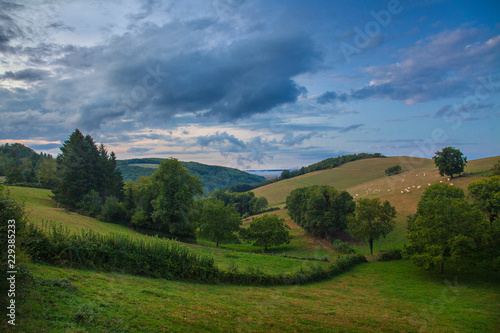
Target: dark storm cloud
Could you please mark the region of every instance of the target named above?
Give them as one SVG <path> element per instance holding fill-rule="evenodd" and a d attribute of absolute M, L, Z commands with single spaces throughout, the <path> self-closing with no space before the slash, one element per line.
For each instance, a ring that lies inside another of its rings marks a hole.
<path fill-rule="evenodd" d="M 109 81 L 112 85 L 131 92 L 131 96 L 139 91 L 146 91 L 141 88 L 135 88 L 138 82 L 143 82 L 148 86 L 153 87 L 149 98 L 138 97 L 134 100 L 136 108 L 149 106 L 156 116 L 167 119 L 178 113 L 203 111 L 205 117 L 216 117 L 222 121 L 232 121 L 268 111 L 283 104 L 296 102 L 298 97 L 306 92 L 305 88 L 298 85 L 292 78 L 297 75 L 312 70 L 320 60 L 308 38 L 298 37 L 277 37 L 238 41 L 228 46 L 223 46 L 207 51 L 193 50 L 174 56 L 162 58 L 150 57 L 144 60 L 117 66 L 109 73 Z M 154 73 L 159 73 L 156 78 Z"/>

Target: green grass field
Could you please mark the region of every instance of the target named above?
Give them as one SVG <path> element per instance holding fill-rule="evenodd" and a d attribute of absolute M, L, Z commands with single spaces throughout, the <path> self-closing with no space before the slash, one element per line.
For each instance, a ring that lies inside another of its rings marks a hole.
<path fill-rule="evenodd" d="M 344 274 L 325 282 L 299 286 L 269 287 L 252 287 L 194 284 L 136 277 L 127 275 L 58 268 L 42 265 L 29 266 L 37 278 L 38 286 L 31 296 L 29 302 L 19 309 L 17 326 L 28 332 L 310 332 L 496 332 L 500 327 L 500 285 L 486 279 L 438 275 L 418 270 L 410 262 L 399 261 L 393 262 L 363 264 Z"/>
<path fill-rule="evenodd" d="M 261 248 L 252 248 L 249 244 L 235 245 L 229 245 L 224 248 L 217 248 L 211 242 L 204 242 L 207 246 L 185 243 L 188 247 L 201 253 L 213 256 L 217 266 L 223 269 L 234 267 L 244 270 L 250 267 L 257 267 L 267 273 L 293 272 L 304 266 L 310 266 L 312 262 L 281 257 L 281 255 L 304 257 L 317 257 L 322 258 L 329 255 L 333 258 L 337 254 L 322 247 L 319 241 L 311 246 L 304 246 L 301 239 L 309 238 L 302 229 L 295 229 L 292 234 L 295 238 L 293 243 L 278 247 L 270 247 L 270 254 L 263 254 Z M 50 190 L 21 187 L 8 187 L 11 194 L 18 200 L 24 202 L 31 222 L 41 226 L 43 221 L 53 221 L 68 228 L 73 232 L 77 232 L 81 229 L 91 229 L 102 234 L 115 233 L 121 233 L 136 237 L 149 237 L 124 226 L 100 221 L 96 219 L 80 215 L 57 207 L 57 203 L 52 200 Z M 313 262 L 322 266 L 324 262 Z"/>
<path fill-rule="evenodd" d="M 451 271 L 444 275 L 418 269 L 408 261 L 380 262 L 372 261 L 326 281 L 299 286 L 259 287 L 196 284 L 138 277 L 123 274 L 59 268 L 38 264 L 28 264 L 37 282 L 29 298 L 18 310 L 18 330 L 30 332 L 299 332 L 500 332 L 500 285 L 498 277 L 466 275 Z M 420 195 L 427 184 L 447 180 L 439 176 L 429 160 L 420 159 L 405 164 L 396 158 L 356 161 L 344 165 L 343 178 L 329 170 L 303 176 L 311 184 L 322 180 L 321 174 L 332 173 L 322 181 L 335 185 L 361 197 L 379 197 L 383 200 L 389 200 L 398 210 L 396 230 L 385 239 L 375 243 L 375 251 L 396 247 L 405 241 L 406 215 L 414 211 Z M 43 220 L 54 220 L 75 230 L 81 228 L 91 228 L 100 233 L 120 232 L 140 237 L 146 237 L 124 227 L 81 216 L 57 207 L 48 190 L 9 187 L 15 198 L 24 200 L 33 223 L 39 223 Z M 222 245 L 228 249 L 188 244 L 192 250 L 211 255 L 220 268 L 227 269 L 235 265 L 239 268 L 255 267 L 269 273 L 293 271 L 303 266 L 319 263 L 248 252 L 253 250 L 248 244 Z M 329 245 L 308 235 L 289 218 L 285 209 L 272 212 L 286 219 L 294 239 L 292 243 L 274 250 L 291 255 L 312 257 L 337 256 Z M 468 162 L 468 176 L 451 180 L 454 185 L 465 189 L 470 181 L 483 177 L 499 157 Z M 384 169 L 397 164 L 403 165 L 404 173 L 385 178 Z M 400 194 L 401 189 L 411 187 L 410 193 Z M 368 174 L 370 167 L 374 174 L 362 178 L 360 174 Z M 360 246 L 356 250 L 366 254 L 368 250 Z M 244 221 L 244 226 L 250 222 L 250 218 Z M 377 162 L 371 166 L 363 163 Z"/>

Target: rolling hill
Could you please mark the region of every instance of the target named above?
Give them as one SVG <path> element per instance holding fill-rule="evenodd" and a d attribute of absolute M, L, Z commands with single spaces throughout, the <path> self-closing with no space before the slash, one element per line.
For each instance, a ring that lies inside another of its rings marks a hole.
<path fill-rule="evenodd" d="M 408 261 L 372 262 L 358 266 L 348 272 L 325 281 L 301 286 L 260 287 L 224 285 L 209 285 L 140 277 L 117 273 L 106 273 L 92 270 L 60 268 L 42 264 L 30 264 L 30 268 L 37 283 L 28 299 L 19 308 L 19 326 L 28 331 L 65 331 L 69 332 L 106 331 L 134 332 L 155 331 L 182 332 L 189 331 L 241 331 L 264 332 L 301 331 L 330 332 L 334 331 L 357 332 L 414 332 L 421 331 L 444 332 L 480 332 L 497 331 L 500 324 L 498 316 L 500 291 L 499 284 L 485 277 L 452 273 L 442 275 L 418 269 Z M 448 180 L 437 173 L 431 160 L 394 157 L 353 162 L 338 168 L 305 175 L 266 186 L 267 190 L 259 193 L 278 205 L 283 205 L 284 199 L 293 188 L 315 184 L 329 184 L 359 197 L 379 197 L 392 203 L 398 210 L 398 227 L 389 237 L 375 244 L 376 250 L 397 247 L 404 239 L 406 213 L 414 211 L 421 193 L 427 184 Z M 139 237 L 144 237 L 127 228 L 84 217 L 60 208 L 52 201 L 48 190 L 10 187 L 13 196 L 24 200 L 34 224 L 50 218 L 77 231 L 80 227 L 90 228 L 100 233 L 126 233 Z M 268 272 L 297 270 L 308 262 L 258 254 L 231 251 L 190 244 L 192 250 L 213 255 L 218 266 L 227 269 L 234 267 L 258 267 Z M 303 230 L 287 217 L 287 223 L 291 226 L 295 239 L 286 251 L 311 255 L 334 254 L 329 247 L 303 234 Z M 468 176 L 453 179 L 450 183 L 465 189 L 468 183 L 485 175 L 499 156 L 468 162 Z M 402 165 L 404 173 L 389 177 L 384 176 L 384 169 L 397 164 Z M 286 218 L 286 209 L 279 209 L 276 214 Z M 364 249 L 360 246 L 356 249 L 362 253 Z"/>
<path fill-rule="evenodd" d="M 256 196 L 265 196 L 271 206 L 276 205 L 283 205 L 290 192 L 296 188 L 313 185 L 329 185 L 341 190 L 347 190 L 354 195 L 357 190 L 362 190 L 369 191 L 371 182 L 378 179 L 378 186 L 384 185 L 386 190 L 392 187 L 395 189 L 400 187 L 394 180 L 406 177 L 406 174 L 416 174 L 420 171 L 423 176 L 424 171 L 428 177 L 433 176 L 430 180 L 435 181 L 437 176 L 441 180 L 448 177 L 440 177 L 432 159 L 419 158 L 404 156 L 397 157 L 375 158 L 350 162 L 333 169 L 323 170 L 310 173 L 264 186 L 253 190 Z M 500 159 L 500 156 L 470 161 L 469 162 L 465 171 L 471 173 L 488 170 L 492 167 L 494 163 Z M 401 174 L 389 177 L 385 177 L 385 170 L 390 167 L 396 165 L 401 165 L 403 170 Z M 357 193 L 361 196 L 363 193 Z"/>
<path fill-rule="evenodd" d="M 197 174 L 203 183 L 205 194 L 209 194 L 215 190 L 225 188 L 232 185 L 245 184 L 255 185 L 264 182 L 265 178 L 260 176 L 254 175 L 237 169 L 219 166 L 207 165 L 195 162 L 182 162 L 192 175 Z M 156 170 L 163 159 L 155 158 L 148 158 L 144 159 L 117 160 L 117 166 L 121 171 L 125 181 L 135 181 L 143 176 L 150 176 Z"/>

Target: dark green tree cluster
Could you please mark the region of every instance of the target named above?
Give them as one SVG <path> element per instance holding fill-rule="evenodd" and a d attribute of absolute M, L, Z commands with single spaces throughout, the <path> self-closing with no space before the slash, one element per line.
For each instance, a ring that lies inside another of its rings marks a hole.
<path fill-rule="evenodd" d="M 239 243 L 243 240 L 255 246 L 264 246 L 266 252 L 269 246 L 277 246 L 290 242 L 289 228 L 285 223 L 284 219 L 280 219 L 275 215 L 266 215 L 259 217 L 253 219 L 248 228 L 241 228 L 242 222 L 242 217 L 237 209 L 237 205 L 228 200 L 228 204 L 218 198 L 223 194 L 227 195 L 229 193 L 221 191 L 218 195 L 200 199 L 196 201 L 194 210 L 192 216 L 199 227 L 199 237 L 215 242 L 217 247 L 221 243 Z M 256 198 L 252 196 L 247 196 L 254 199 Z"/>
<path fill-rule="evenodd" d="M 478 205 L 471 204 L 466 200 L 463 190 L 444 183 L 438 183 L 427 187 L 418 204 L 417 213 L 408 217 L 408 228 L 407 237 L 409 242 L 403 250 L 403 255 L 418 266 L 427 269 L 439 269 L 439 273 L 444 273 L 444 267 L 449 264 L 459 269 L 470 269 L 487 264 L 489 270 L 498 270 L 500 262 L 500 227 L 498 218 L 494 218 L 492 223 L 488 223 L 485 213 L 480 209 L 489 210 L 488 199 L 483 196 L 476 196 L 475 189 L 481 184 L 471 184 L 472 191 L 471 195 Z"/>
<path fill-rule="evenodd" d="M 308 232 L 316 236 L 322 237 L 331 241 L 334 233 L 346 230 L 348 217 L 354 213 L 355 203 L 352 196 L 346 191 L 339 191 L 330 186 L 326 186 L 314 185 L 293 190 L 286 200 L 286 204 L 290 215 L 294 221 Z"/>
<path fill-rule="evenodd" d="M 34 186 L 41 186 L 47 188 L 51 188 L 55 183 L 55 162 L 52 156 L 44 153 L 39 154 L 30 148 L 18 143 L 10 144 L 8 143 L 4 145 L 0 145 L 0 176 L 5 176 L 7 184 L 20 184 Z"/>
<path fill-rule="evenodd" d="M 125 187 L 124 203 L 125 207 L 130 213 L 130 223 L 135 227 L 154 230 L 161 231 L 173 236 L 189 237 L 193 237 L 196 229 L 196 223 L 192 217 L 193 213 L 194 197 L 203 193 L 202 184 L 198 177 L 191 175 L 187 169 L 176 158 L 170 158 L 162 161 L 159 167 L 151 177 L 143 177 L 134 183 L 128 182 Z"/>
<path fill-rule="evenodd" d="M 266 209 L 268 205 L 268 200 L 264 197 L 255 197 L 255 194 L 252 192 L 234 193 L 226 191 L 220 190 L 216 190 L 211 194 L 210 198 L 213 198 L 222 201 L 225 205 L 234 206 L 237 212 L 244 217 L 253 215 L 261 213 Z"/>
<path fill-rule="evenodd" d="M 395 175 L 393 174 L 398 174 L 402 172 L 402 167 L 399 165 L 395 165 L 397 166 L 390 167 L 384 171 L 387 176 Z"/>
<path fill-rule="evenodd" d="M 103 145 L 97 146 L 90 135 L 85 136 L 78 129 L 73 132 L 60 149 L 62 153 L 56 158 L 57 166 L 57 184 L 53 190 L 56 200 L 62 203 L 73 207 L 77 207 L 82 205 L 86 196 L 95 197 L 96 192 L 102 201 L 111 196 L 118 198 L 122 198 L 123 180 L 120 172 L 116 166 L 116 158 L 113 152 L 109 154 Z"/>

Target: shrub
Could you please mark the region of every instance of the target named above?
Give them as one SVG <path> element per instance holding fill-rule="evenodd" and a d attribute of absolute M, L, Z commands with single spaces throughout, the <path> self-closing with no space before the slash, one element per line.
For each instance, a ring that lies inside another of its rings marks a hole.
<path fill-rule="evenodd" d="M 351 254 L 355 253 L 355 250 L 351 248 L 349 244 L 346 242 L 344 242 L 339 239 L 335 239 L 332 243 L 333 248 L 338 252 L 344 254 Z"/>
<path fill-rule="evenodd" d="M 84 195 L 81 201 L 78 205 L 80 209 L 81 212 L 92 217 L 96 217 L 97 216 L 101 213 L 102 205 L 102 199 L 98 192 L 94 190 L 93 190 L 88 193 L 89 194 Z"/>
<path fill-rule="evenodd" d="M 397 166 L 390 167 L 384 171 L 387 176 L 389 176 L 403 172 L 402 171 L 402 167 L 399 165 L 395 165 Z"/>
<path fill-rule="evenodd" d="M 127 224 L 128 220 L 127 214 L 127 210 L 125 209 L 124 204 L 120 202 L 116 197 L 111 196 L 106 199 L 106 201 L 101 210 L 101 219 L 106 222 L 110 222 L 123 224 Z"/>
<path fill-rule="evenodd" d="M 384 261 L 382 262 L 388 261 L 401 260 L 402 258 L 401 249 L 393 249 L 386 252 L 381 253 L 378 259 L 378 261 Z"/>

